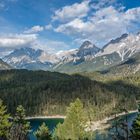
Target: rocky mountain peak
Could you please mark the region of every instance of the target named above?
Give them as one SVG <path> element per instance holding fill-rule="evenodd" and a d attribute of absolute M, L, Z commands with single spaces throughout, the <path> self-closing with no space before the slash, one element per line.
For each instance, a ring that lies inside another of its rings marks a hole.
<path fill-rule="evenodd" d="M 92 56 L 93 56 L 101 50 L 89 41 L 86 41 L 84 42 L 83 43 L 79 49 L 77 53 L 78 58 L 79 57 Z"/>
<path fill-rule="evenodd" d="M 90 41 L 86 40 L 88 41 L 84 41 L 81 46 L 80 49 L 89 48 L 89 47 L 93 47 L 93 45 Z"/>

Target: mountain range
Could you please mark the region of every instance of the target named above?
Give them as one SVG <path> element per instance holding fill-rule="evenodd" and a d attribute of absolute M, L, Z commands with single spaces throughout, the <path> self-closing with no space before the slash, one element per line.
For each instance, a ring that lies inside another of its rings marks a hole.
<path fill-rule="evenodd" d="M 130 65 L 129 61 L 130 62 L 132 67 L 132 62 L 135 63 L 135 68 L 134 72 L 139 70 L 140 65 L 139 64 L 140 60 L 139 62 L 140 57 L 137 56 L 139 56 L 140 48 L 140 33 L 136 33 L 138 34 L 123 34 L 122 36 L 112 40 L 100 49 L 89 41 L 87 41 L 83 42 L 81 46 L 79 48 L 71 50 L 66 51 L 62 51 L 55 54 L 50 54 L 42 50 L 38 49 L 34 49 L 29 47 L 16 49 L 11 53 L 3 58 L 2 57 L 3 61 L 15 68 L 19 69 L 42 70 L 46 70 L 57 71 L 67 73 L 83 72 L 85 71 L 89 72 L 96 71 L 104 71 L 108 69 L 115 68 L 115 69 L 125 67 L 123 66 L 128 67 L 128 65 Z M 135 57 L 136 61 L 132 61 Z"/>
<path fill-rule="evenodd" d="M 56 71 L 73 73 L 76 72 L 81 72 L 85 71 L 89 72 L 96 71 L 103 71 L 112 67 L 117 66 L 122 63 L 124 63 L 130 58 L 137 53 L 140 52 L 140 33 L 136 34 L 132 34 L 128 35 L 129 34 L 124 34 L 120 37 L 113 40 L 112 40 L 104 46 L 103 47 L 102 49 L 97 49 L 99 50 L 95 52 L 86 56 L 84 54 L 82 57 L 78 57 L 78 55 L 75 55 L 73 56 L 72 52 L 71 55 L 70 55 L 72 59 L 70 60 L 67 58 L 68 59 L 64 59 L 55 66 L 52 68 Z M 96 46 L 94 44 L 92 48 L 96 48 Z M 85 45 L 84 49 L 85 48 L 89 48 L 87 46 Z M 88 44 L 84 42 L 84 43 L 82 44 Z M 88 49 L 89 51 L 91 50 L 89 49 Z M 74 53 L 77 54 L 77 53 L 78 52 Z M 68 60 L 70 61 L 66 61 L 67 60 Z M 65 56 L 64 58 L 66 58 Z"/>

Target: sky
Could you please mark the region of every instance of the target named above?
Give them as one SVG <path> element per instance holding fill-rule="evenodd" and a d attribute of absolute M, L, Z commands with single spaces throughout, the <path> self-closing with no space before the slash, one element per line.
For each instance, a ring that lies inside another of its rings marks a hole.
<path fill-rule="evenodd" d="M 60 51 L 72 49 L 79 47 L 83 41 L 88 40 L 95 44 L 98 47 L 102 48 L 107 42 L 120 36 L 125 33 L 136 33 L 140 31 L 140 0 L 0 0 L 0 57 L 4 56 L 13 50 L 23 47 L 29 47 L 42 49 L 46 51 L 51 53 L 55 53 Z"/>

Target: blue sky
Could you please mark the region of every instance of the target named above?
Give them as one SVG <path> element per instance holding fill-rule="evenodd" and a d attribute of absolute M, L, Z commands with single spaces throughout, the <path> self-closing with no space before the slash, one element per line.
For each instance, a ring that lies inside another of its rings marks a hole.
<path fill-rule="evenodd" d="M 49 52 L 58 52 L 58 51 L 71 49 L 79 47 L 81 43 L 85 40 L 89 40 L 95 44 L 100 48 L 110 40 L 120 36 L 124 33 L 135 33 L 140 31 L 140 0 L 77 0 L 0 0 L 0 51 L 1 51 L 0 55 L 3 55 L 11 51 L 16 48 L 25 47 L 30 47 L 43 49 Z"/>

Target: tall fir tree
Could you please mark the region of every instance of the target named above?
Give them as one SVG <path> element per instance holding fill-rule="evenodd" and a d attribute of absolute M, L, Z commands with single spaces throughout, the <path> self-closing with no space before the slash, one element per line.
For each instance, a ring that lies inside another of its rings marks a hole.
<path fill-rule="evenodd" d="M 84 130 L 86 129 L 87 121 L 88 121 L 86 115 L 85 111 L 84 110 L 82 102 L 78 99 L 77 98 L 75 102 L 70 104 L 70 108 L 69 106 L 67 109 L 66 119 L 65 119 L 63 124 L 58 124 L 57 128 L 55 130 L 54 135 L 55 139 L 68 140 L 79 140 L 79 139 L 81 140 L 86 139 L 87 135 L 86 136 L 87 132 Z"/>
<path fill-rule="evenodd" d="M 7 110 L 5 105 L 4 107 L 2 100 L 0 100 L 0 140 L 7 140 L 8 139 L 9 131 L 11 124 L 9 121 L 10 116 L 11 115 L 7 114 Z"/>
<path fill-rule="evenodd" d="M 140 103 L 139 105 L 137 118 L 133 121 L 132 128 L 132 136 L 134 140 L 140 140 Z"/>
<path fill-rule="evenodd" d="M 51 140 L 51 138 L 52 140 L 51 135 L 47 126 L 45 123 L 43 123 L 34 134 L 37 138 L 37 140 Z"/>
<path fill-rule="evenodd" d="M 10 132 L 10 138 L 8 139 L 13 140 L 26 140 L 28 139 L 28 135 L 30 131 L 30 126 L 29 122 L 25 119 L 26 115 L 25 114 L 25 108 L 24 110 L 23 106 L 19 105 L 16 110 L 16 116 L 14 117 L 12 126 Z"/>

